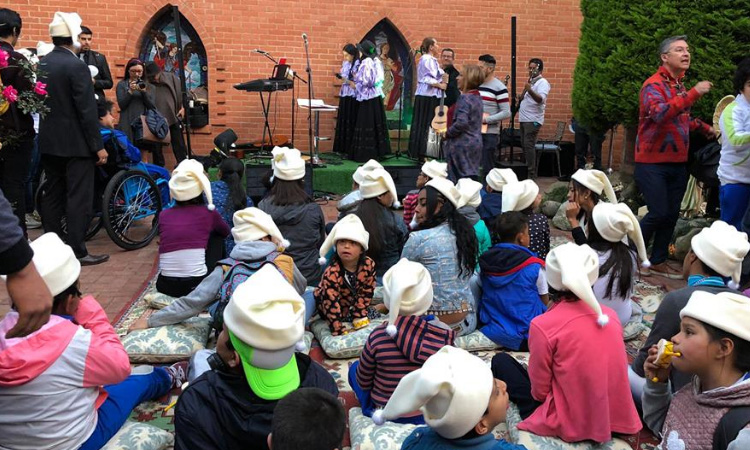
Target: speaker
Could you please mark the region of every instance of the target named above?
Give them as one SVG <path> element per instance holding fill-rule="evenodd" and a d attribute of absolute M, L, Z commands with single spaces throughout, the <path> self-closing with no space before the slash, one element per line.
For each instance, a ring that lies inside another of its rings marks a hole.
<path fill-rule="evenodd" d="M 385 166 L 386 171 L 390 174 L 393 179 L 399 199 L 402 199 L 408 192 L 416 189 L 416 180 L 421 171 L 421 167 L 417 166 L 413 167 L 399 166 Z"/>
<path fill-rule="evenodd" d="M 266 187 L 263 183 L 264 178 L 268 179 L 272 175 L 271 170 L 270 160 L 268 163 L 260 162 L 248 162 L 245 169 L 247 195 L 254 199 L 262 197 L 266 192 Z M 304 188 L 308 195 L 313 196 L 312 173 L 312 166 L 306 163 L 305 168 Z"/>

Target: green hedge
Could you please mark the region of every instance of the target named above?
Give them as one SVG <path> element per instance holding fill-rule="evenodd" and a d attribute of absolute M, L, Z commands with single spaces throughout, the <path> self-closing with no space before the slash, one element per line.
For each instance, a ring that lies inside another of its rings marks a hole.
<path fill-rule="evenodd" d="M 733 94 L 732 79 L 737 62 L 750 55 L 750 0 L 692 0 L 688 1 L 658 0 L 581 0 L 582 22 L 578 58 L 575 66 L 572 99 L 575 117 L 593 129 L 607 129 L 611 124 L 638 125 L 639 92 L 643 81 L 653 74 L 661 63 L 658 53 L 658 45 L 665 37 L 687 34 L 692 56 L 691 67 L 684 78 L 688 88 L 705 78 L 714 84 L 713 90 L 693 106 L 693 115 L 710 121 L 716 103 L 725 95 Z"/>

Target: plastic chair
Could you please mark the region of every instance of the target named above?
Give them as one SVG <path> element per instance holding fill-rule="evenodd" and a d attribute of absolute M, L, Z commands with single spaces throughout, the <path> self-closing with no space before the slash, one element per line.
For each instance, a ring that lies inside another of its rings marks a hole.
<path fill-rule="evenodd" d="M 557 121 L 557 128 L 553 140 L 551 141 L 538 142 L 535 146 L 536 155 L 537 157 L 536 166 L 538 169 L 542 155 L 546 153 L 550 153 L 555 155 L 557 163 L 558 177 L 563 176 L 561 175 L 560 154 L 561 149 L 559 144 L 562 140 L 566 126 L 566 122 L 562 121 Z"/>

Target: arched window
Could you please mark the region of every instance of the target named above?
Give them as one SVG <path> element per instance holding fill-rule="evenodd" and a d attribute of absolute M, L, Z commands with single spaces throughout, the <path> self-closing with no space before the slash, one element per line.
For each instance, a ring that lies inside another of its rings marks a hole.
<path fill-rule="evenodd" d="M 200 37 L 187 19 L 180 13 L 180 22 L 182 46 L 182 52 L 186 86 L 189 98 L 194 100 L 194 107 L 190 110 L 192 127 L 205 126 L 208 122 L 208 62 L 206 52 Z M 173 73 L 179 77 L 181 69 L 179 63 L 178 54 L 180 50 L 177 45 L 176 32 L 171 8 L 165 8 L 152 22 L 151 26 L 145 34 L 140 47 L 140 58 L 144 61 L 155 61 L 164 71 Z"/>
<path fill-rule="evenodd" d="M 411 123 L 412 107 L 412 81 L 414 65 L 414 59 L 410 47 L 396 27 L 387 19 L 383 19 L 374 26 L 363 38 L 371 41 L 375 44 L 380 61 L 383 65 L 385 76 L 383 87 L 387 123 L 389 129 L 406 128 L 405 124 Z"/>

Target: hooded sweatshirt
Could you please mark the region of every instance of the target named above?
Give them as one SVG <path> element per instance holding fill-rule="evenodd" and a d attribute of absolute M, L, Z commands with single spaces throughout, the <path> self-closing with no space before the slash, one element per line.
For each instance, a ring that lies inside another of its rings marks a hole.
<path fill-rule="evenodd" d="M 540 274 L 544 269 L 544 261 L 538 258 L 527 248 L 515 244 L 501 243 L 494 246 L 482 255 L 479 260 L 482 285 L 482 299 L 478 309 L 480 322 L 484 326 L 479 330 L 498 345 L 514 350 L 519 350 L 528 336 L 531 320 L 545 312 L 546 308 L 539 296 L 548 293 L 539 291 Z"/>
<path fill-rule="evenodd" d="M 179 298 L 166 307 L 156 312 L 149 317 L 148 324 L 150 328 L 178 323 L 198 315 L 217 299 L 224 280 L 225 271 L 223 265 L 217 265 L 211 273 L 191 292 L 187 295 Z M 230 256 L 233 260 L 247 262 L 257 261 L 268 258 L 278 250 L 276 244 L 266 241 L 247 241 L 236 243 Z M 307 286 L 307 282 L 290 257 L 283 254 L 277 254 L 269 260 L 276 264 L 300 295 L 304 293 Z"/>
<path fill-rule="evenodd" d="M 286 253 L 293 258 L 295 263 L 307 281 L 308 285 L 317 285 L 322 274 L 322 268 L 318 262 L 318 250 L 322 245 L 325 239 L 325 223 L 323 214 L 319 205 L 315 203 L 309 203 L 281 206 L 274 204 L 271 197 L 267 197 L 259 203 L 258 208 L 270 215 L 282 234 L 291 244 Z"/>
<path fill-rule="evenodd" d="M 747 374 L 732 386 L 701 392 L 699 377 L 694 377 L 691 382 L 672 396 L 669 383 L 656 383 L 648 379 L 643 394 L 643 419 L 651 430 L 661 430 L 663 450 L 698 449 L 711 449 L 714 433 L 722 417 L 733 407 L 750 406 L 750 381 Z M 729 446 L 729 450 L 750 448 L 750 429 L 745 428 Z"/>
<path fill-rule="evenodd" d="M 203 374 L 189 385 L 181 395 L 177 404 L 175 414 L 175 450 L 193 449 L 198 450 L 230 450 L 267 449 L 267 437 L 271 430 L 271 422 L 277 401 L 264 400 L 254 394 L 244 374 L 237 375 L 211 370 Z M 302 388 L 311 387 L 319 388 L 338 397 L 338 389 L 331 375 L 321 366 L 313 361 L 306 355 L 297 353 L 296 357 Z"/>
<path fill-rule="evenodd" d="M 81 299 L 73 320 L 55 315 L 39 330 L 23 338 L 6 339 L 5 334 L 18 322 L 18 313 L 10 311 L 0 322 L 0 449 L 29 450 L 63 450 L 76 449 L 92 435 L 98 421 L 97 408 L 106 400 L 107 394 L 100 386 L 119 383 L 130 375 L 129 358 L 102 308 L 91 295 Z"/>
<path fill-rule="evenodd" d="M 420 368 L 428 358 L 446 345 L 453 345 L 455 338 L 455 332 L 449 329 L 431 316 L 399 316 L 394 323 L 398 331 L 394 338 L 386 333 L 387 323 L 381 324 L 372 331 L 361 354 L 356 375 L 359 386 L 366 391 L 371 391 L 371 398 L 375 406 L 380 408 L 384 407 L 401 379 L 406 375 Z"/>

